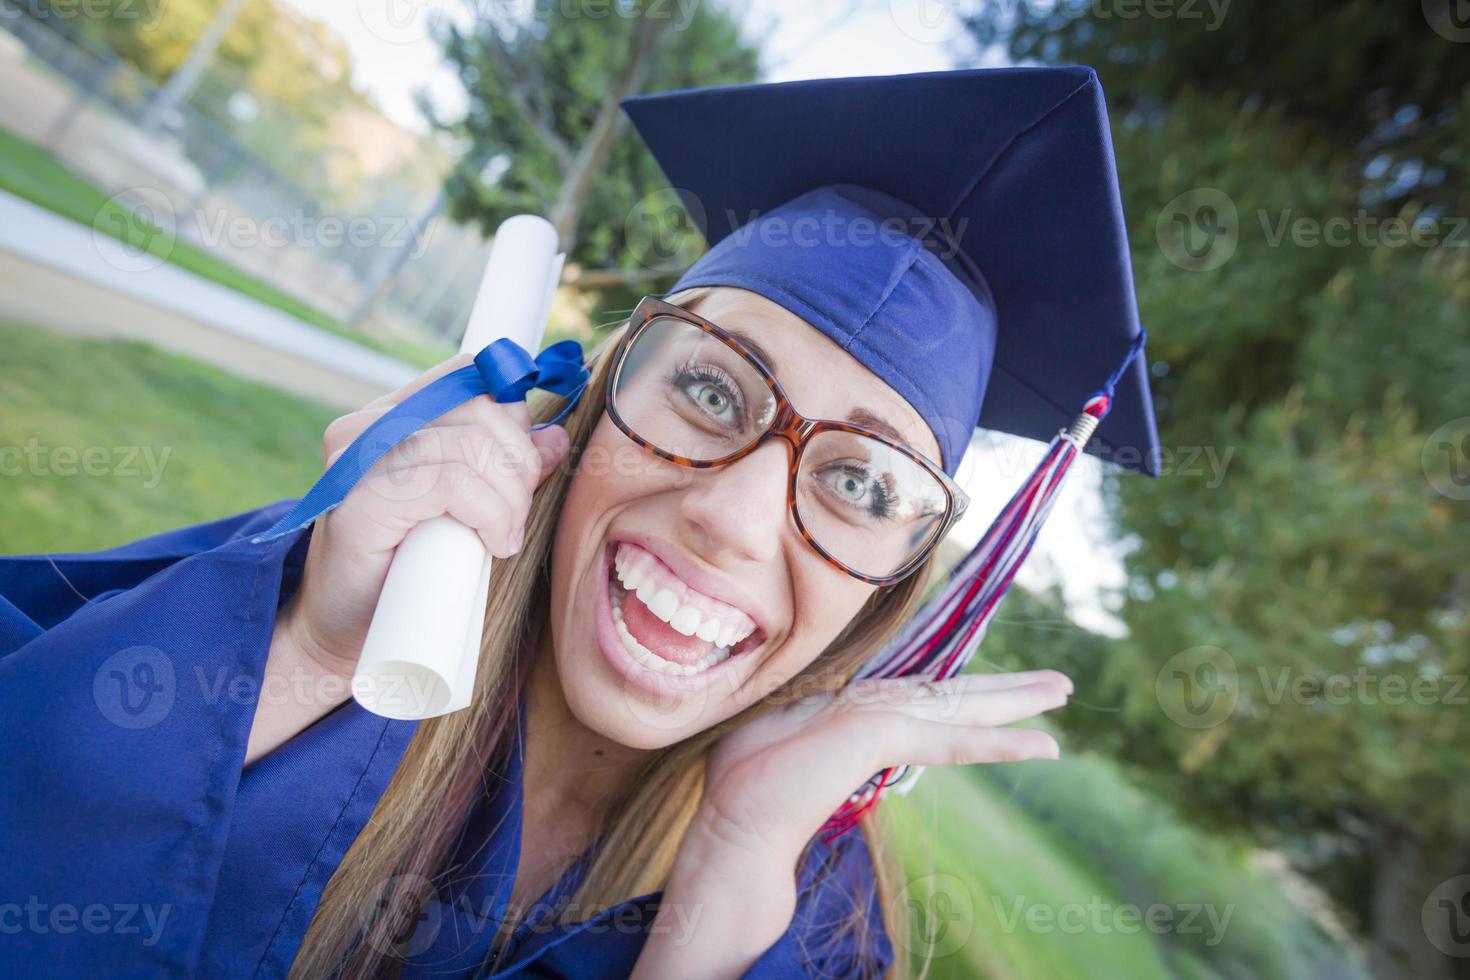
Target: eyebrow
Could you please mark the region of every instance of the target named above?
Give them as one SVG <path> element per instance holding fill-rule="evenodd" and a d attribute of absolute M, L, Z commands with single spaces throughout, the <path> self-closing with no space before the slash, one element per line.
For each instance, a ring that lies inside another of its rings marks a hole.
<path fill-rule="evenodd" d="M 858 408 L 849 413 L 848 421 L 879 433 L 891 441 L 903 445 L 908 445 L 907 440 L 887 420 L 863 408 Z"/>
<path fill-rule="evenodd" d="M 765 366 L 774 373 L 777 371 L 777 365 L 775 361 L 763 347 L 747 334 L 739 330 L 726 328 L 724 332 L 736 339 L 763 362 Z"/>
<path fill-rule="evenodd" d="M 865 408 L 856 408 L 848 414 L 847 421 L 874 431 L 893 442 L 903 445 L 908 445 L 907 441 L 897 429 L 883 417 Z M 773 358 L 749 335 L 739 330 L 726 328 L 725 332 L 736 339 L 761 360 L 772 373 L 777 373 L 777 365 Z"/>

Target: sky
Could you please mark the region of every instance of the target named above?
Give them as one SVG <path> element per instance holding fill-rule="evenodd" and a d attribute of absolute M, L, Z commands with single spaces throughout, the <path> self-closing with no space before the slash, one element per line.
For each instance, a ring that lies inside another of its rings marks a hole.
<path fill-rule="evenodd" d="M 753 0 L 742 8 L 741 23 L 748 37 L 762 39 L 764 78 L 773 81 L 842 76 L 891 74 L 1003 63 L 995 53 L 976 51 L 963 35 L 959 16 L 983 0 Z M 415 106 L 415 94 L 425 90 L 442 116 L 453 119 L 465 105 L 464 93 L 429 36 L 430 19 L 440 15 L 466 17 L 474 8 L 465 0 L 282 0 L 304 14 L 329 25 L 344 39 L 353 56 L 355 81 L 390 118 L 406 128 L 423 132 L 428 126 Z M 1103 593 L 1124 583 L 1120 547 L 1111 538 L 1099 493 L 1103 466 L 1089 457 L 1079 461 L 1061 491 L 1054 510 L 1017 582 L 1033 589 L 1060 583 L 1072 616 L 1084 627 L 1111 635 L 1122 633 L 1121 624 L 1107 611 Z M 990 434 L 977 439 L 960 470 L 960 481 L 974 501 L 955 536 L 972 544 L 1020 484 L 1044 447 L 1024 440 Z M 536 9 L 533 5 L 574 0 L 471 0 L 475 3 L 496 3 L 496 10 Z M 669 0 L 677 17 L 680 7 L 700 0 Z"/>

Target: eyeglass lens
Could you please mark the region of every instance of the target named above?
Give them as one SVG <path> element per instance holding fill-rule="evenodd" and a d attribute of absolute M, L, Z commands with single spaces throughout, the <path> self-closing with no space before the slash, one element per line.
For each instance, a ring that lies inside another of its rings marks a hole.
<path fill-rule="evenodd" d="M 719 461 L 746 448 L 766 434 L 775 420 L 778 399 L 756 366 L 717 336 L 675 317 L 657 317 L 643 329 L 626 353 L 613 387 L 613 406 L 620 419 L 642 439 L 668 454 L 699 462 Z M 799 524 L 822 550 L 856 573 L 879 579 L 895 573 L 926 548 L 944 523 L 948 498 L 942 485 L 928 470 L 892 446 L 860 434 L 833 429 L 817 431 L 805 445 L 796 477 L 795 505 Z"/>

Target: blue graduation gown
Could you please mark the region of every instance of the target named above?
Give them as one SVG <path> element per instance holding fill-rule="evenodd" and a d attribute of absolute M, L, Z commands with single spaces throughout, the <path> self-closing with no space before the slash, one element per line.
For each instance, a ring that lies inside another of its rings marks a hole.
<path fill-rule="evenodd" d="M 248 541 L 287 511 L 289 501 L 95 553 L 0 558 L 0 942 L 0 976 L 274 977 L 286 975 L 325 886 L 371 813 L 414 733 L 415 723 L 381 719 L 349 701 L 278 749 L 245 768 L 243 761 L 278 606 L 298 585 L 310 530 L 258 545 Z M 542 914 L 575 887 L 586 858 L 552 887 L 523 922 L 494 974 L 483 967 L 519 861 L 523 785 L 520 752 L 514 751 L 468 823 L 460 856 L 469 863 L 425 905 L 403 972 L 404 977 L 623 976 L 633 969 L 662 893 L 639 896 L 574 927 L 557 925 Z M 749 977 L 842 976 L 885 968 L 894 951 L 883 931 L 866 851 L 857 832 L 812 850 L 798 874 L 802 897 L 790 928 L 749 970 Z M 868 895 L 869 947 L 831 939 L 832 926 L 849 915 L 853 895 Z M 807 891 L 821 868 L 834 875 Z"/>

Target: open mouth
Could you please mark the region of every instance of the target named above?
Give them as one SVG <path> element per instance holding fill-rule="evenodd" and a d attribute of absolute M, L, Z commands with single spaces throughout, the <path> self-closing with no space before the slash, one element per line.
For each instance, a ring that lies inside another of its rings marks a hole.
<path fill-rule="evenodd" d="M 690 588 L 650 552 L 627 541 L 610 544 L 608 587 L 613 625 L 622 646 L 637 662 L 654 671 L 671 676 L 695 675 L 709 670 L 733 657 L 757 648 L 765 636 L 748 613 Z"/>

